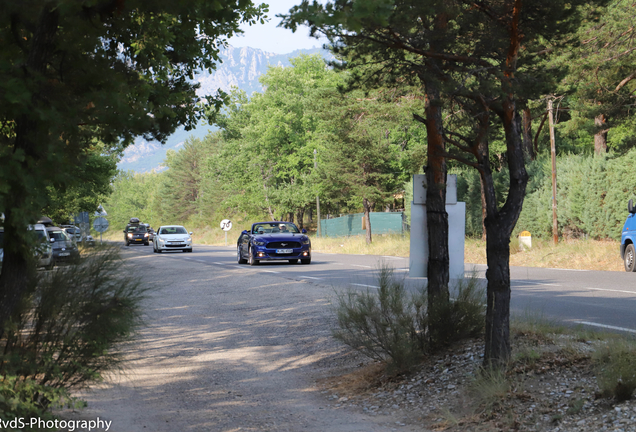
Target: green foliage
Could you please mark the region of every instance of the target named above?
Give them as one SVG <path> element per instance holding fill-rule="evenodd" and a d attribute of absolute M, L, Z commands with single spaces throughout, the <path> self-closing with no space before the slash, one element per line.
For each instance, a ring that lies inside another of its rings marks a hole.
<path fill-rule="evenodd" d="M 627 200 L 636 197 L 636 182 L 633 173 L 636 168 L 636 149 L 622 156 L 611 154 L 598 156 L 586 155 L 568 155 L 557 158 L 557 215 L 560 234 L 569 237 L 579 237 L 588 236 L 595 239 L 619 239 L 626 214 Z M 534 163 L 534 180 L 529 188 L 524 207 L 517 225 L 516 231 L 528 230 L 536 236 L 551 235 L 552 230 L 551 177 L 551 166 L 548 160 L 543 159 Z"/>
<path fill-rule="evenodd" d="M 141 312 L 140 308 L 145 290 L 134 276 L 129 276 L 116 247 L 97 247 L 77 265 L 58 268 L 54 271 L 32 275 L 34 286 L 29 295 L 24 298 L 5 329 L 0 360 L 0 374 L 5 377 L 4 390 L 15 394 L 7 406 L 17 406 L 11 409 L 44 409 L 57 400 L 67 396 L 67 390 L 100 380 L 104 372 L 110 370 L 119 363 L 120 357 L 114 345 L 129 339 L 139 322 Z M 22 384 L 12 381 L 11 376 L 18 377 Z"/>
<path fill-rule="evenodd" d="M 595 351 L 593 359 L 597 367 L 597 379 L 601 393 L 606 397 L 613 397 L 620 401 L 628 400 L 632 398 L 636 389 L 636 343 L 632 340 L 610 340 L 602 347 Z"/>
<path fill-rule="evenodd" d="M 338 293 L 335 309 L 338 327 L 333 333 L 336 338 L 373 359 L 384 361 L 389 360 L 389 367 L 398 371 L 408 370 L 421 361 L 425 355 L 440 347 L 461 339 L 478 335 L 483 329 L 484 314 L 483 289 L 478 288 L 477 281 L 474 277 L 458 286 L 456 299 L 433 310 L 427 309 L 427 295 L 424 289 L 413 295 L 407 295 L 403 281 L 396 280 L 390 267 L 384 265 L 379 269 L 378 280 L 379 288 L 377 292 L 368 290 L 364 292 L 350 290 L 343 293 Z M 429 330 L 440 326 L 431 326 L 432 322 L 443 322 L 445 330 L 434 334 Z"/>
<path fill-rule="evenodd" d="M 138 217 L 142 223 L 149 223 L 153 226 L 158 225 L 160 220 L 158 212 L 162 207 L 158 205 L 160 182 L 160 174 L 154 173 L 136 174 L 132 172 L 120 172 L 112 183 L 112 193 L 104 203 L 104 206 L 108 213 L 109 227 L 109 231 L 117 231 L 121 232 L 129 221 L 131 217 Z"/>

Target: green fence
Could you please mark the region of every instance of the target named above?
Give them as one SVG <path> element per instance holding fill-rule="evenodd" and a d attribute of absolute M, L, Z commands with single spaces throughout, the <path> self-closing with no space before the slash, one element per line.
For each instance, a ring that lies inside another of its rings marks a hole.
<path fill-rule="evenodd" d="M 327 237 L 337 237 L 361 235 L 367 233 L 362 228 L 362 223 L 363 213 L 358 213 L 331 219 L 324 219 L 320 221 L 321 225 L 321 235 Z M 370 219 L 372 234 L 402 234 L 405 229 L 404 212 L 370 212 Z"/>

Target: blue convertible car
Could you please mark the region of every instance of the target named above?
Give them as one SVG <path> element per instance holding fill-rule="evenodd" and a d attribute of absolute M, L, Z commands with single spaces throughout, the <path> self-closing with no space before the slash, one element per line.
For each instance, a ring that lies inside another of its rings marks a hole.
<path fill-rule="evenodd" d="M 296 264 L 300 258 L 301 264 L 311 264 L 311 242 L 304 229 L 300 231 L 293 223 L 275 221 L 254 223 L 250 231 L 244 230 L 237 241 L 237 259 L 239 264 L 257 265 L 260 261 L 285 260 Z"/>

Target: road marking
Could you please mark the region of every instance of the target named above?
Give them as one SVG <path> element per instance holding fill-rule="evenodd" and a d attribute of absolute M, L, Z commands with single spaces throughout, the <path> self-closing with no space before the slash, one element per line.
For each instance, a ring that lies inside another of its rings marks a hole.
<path fill-rule="evenodd" d="M 389 256 L 382 256 L 382 258 L 395 259 L 406 259 L 405 257 L 401 257 Z"/>
<path fill-rule="evenodd" d="M 368 268 L 373 268 L 372 266 L 362 265 L 351 264 L 351 266 L 361 267 Z"/>
<path fill-rule="evenodd" d="M 592 322 L 584 321 L 575 321 L 581 324 L 592 326 L 609 329 L 623 331 L 632 333 L 636 333 L 636 330 L 632 329 L 615 326 L 596 323 Z"/>
<path fill-rule="evenodd" d="M 632 294 L 636 294 L 636 292 L 632 291 L 620 290 L 607 289 L 595 288 L 591 288 L 587 287 L 584 289 L 592 290 L 603 291 L 616 292 Z"/>
<path fill-rule="evenodd" d="M 321 280 L 322 278 L 313 277 L 309 276 L 298 276 L 301 278 L 306 278 L 318 280 Z"/>
<path fill-rule="evenodd" d="M 206 261 L 197 259 L 194 259 L 194 261 L 202 263 L 206 263 Z"/>
<path fill-rule="evenodd" d="M 380 287 L 372 285 L 362 284 L 353 283 L 350 285 L 358 286 L 367 287 L 371 288 L 380 289 Z"/>
<path fill-rule="evenodd" d="M 216 262 L 211 262 L 212 264 L 223 265 L 224 265 L 224 263 Z"/>
<path fill-rule="evenodd" d="M 562 286 L 559 284 L 551 284 L 539 282 L 523 281 L 511 281 L 511 285 L 513 283 L 517 283 L 522 285 L 525 284 L 539 285 L 550 286 Z"/>
<path fill-rule="evenodd" d="M 277 271 L 266 270 L 264 270 L 264 272 L 273 273 L 281 273 Z"/>

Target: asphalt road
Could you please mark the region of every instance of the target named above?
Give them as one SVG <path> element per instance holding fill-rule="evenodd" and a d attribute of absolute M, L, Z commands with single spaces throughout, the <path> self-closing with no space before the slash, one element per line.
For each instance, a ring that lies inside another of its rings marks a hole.
<path fill-rule="evenodd" d="M 547 317 L 570 323 L 576 323 L 605 329 L 636 333 L 636 274 L 623 272 L 586 271 L 521 267 L 511 267 L 512 296 L 511 305 L 513 313 Z M 155 255 L 157 260 L 187 260 L 199 263 L 204 266 L 228 266 L 239 267 L 256 278 L 264 274 L 287 280 L 303 280 L 312 284 L 340 289 L 348 287 L 358 289 L 377 289 L 377 269 L 384 263 L 394 268 L 396 277 L 404 277 L 406 285 L 412 290 L 425 285 L 426 278 L 408 278 L 408 258 L 381 256 L 314 253 L 310 265 L 290 264 L 285 261 L 264 263 L 257 266 L 239 265 L 236 259 L 236 250 L 234 246 L 223 247 L 195 245 L 193 253 L 171 252 Z M 486 265 L 465 264 L 466 276 L 474 272 L 483 279 Z M 153 254 L 151 246 L 129 246 L 128 250 L 136 254 Z"/>

